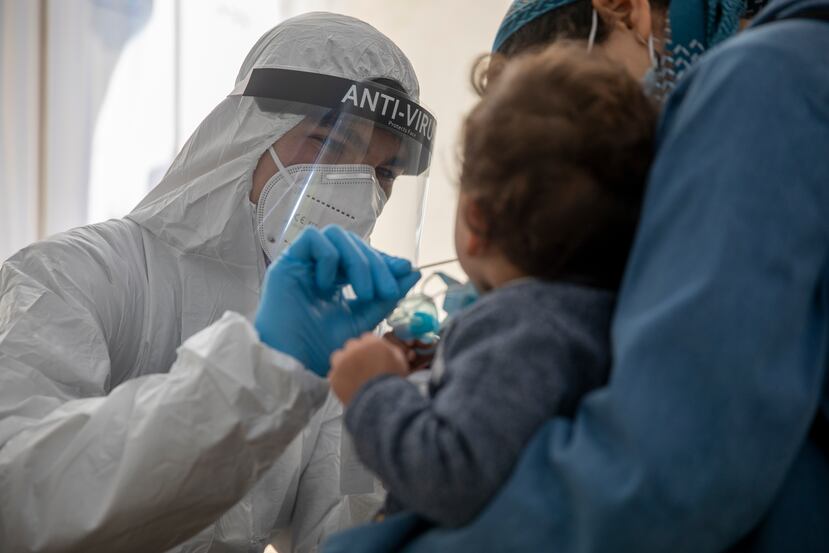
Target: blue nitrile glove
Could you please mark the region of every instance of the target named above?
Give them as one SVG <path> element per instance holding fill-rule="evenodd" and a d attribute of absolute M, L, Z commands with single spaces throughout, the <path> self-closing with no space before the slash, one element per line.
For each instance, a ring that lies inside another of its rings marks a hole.
<path fill-rule="evenodd" d="M 420 277 L 408 261 L 383 254 L 371 248 L 355 235 L 335 226 L 329 226 L 322 231 L 308 227 L 267 271 L 255 323 L 260 339 L 272 348 L 292 356 L 318 375 L 325 376 L 329 369 L 329 356 L 347 341 L 373 329 L 390 313 Z M 345 300 L 341 289 L 349 283 L 353 289 L 357 299 Z"/>

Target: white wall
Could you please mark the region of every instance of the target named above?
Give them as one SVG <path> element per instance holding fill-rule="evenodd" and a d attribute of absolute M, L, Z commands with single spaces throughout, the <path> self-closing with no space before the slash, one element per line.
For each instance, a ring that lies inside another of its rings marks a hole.
<path fill-rule="evenodd" d="M 0 261 L 37 238 L 38 194 L 38 128 L 40 121 L 38 114 L 39 102 L 37 69 L 40 52 L 40 44 L 38 38 L 40 12 L 38 2 L 28 2 L 0 0 Z"/>

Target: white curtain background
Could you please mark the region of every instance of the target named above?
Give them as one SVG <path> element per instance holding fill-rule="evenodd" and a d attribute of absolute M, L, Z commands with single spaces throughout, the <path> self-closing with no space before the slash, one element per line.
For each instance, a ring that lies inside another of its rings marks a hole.
<path fill-rule="evenodd" d="M 0 4 L 0 260 L 38 237 L 38 155 L 39 97 L 38 71 L 40 54 L 40 43 L 38 39 L 40 14 L 38 2 L 2 0 Z"/>
<path fill-rule="evenodd" d="M 120 65 L 124 48 L 132 37 L 143 30 L 152 15 L 153 0 L 52 0 L 44 3 L 47 15 L 46 30 L 46 76 L 43 85 L 46 96 L 45 154 L 44 219 L 40 224 L 45 236 L 95 220 L 87 210 L 90 199 L 90 168 L 100 155 L 109 155 L 109 151 L 96 151 L 93 147 L 102 106 L 110 97 L 110 86 L 114 70 Z M 119 147 L 129 148 L 131 141 L 121 138 Z M 127 118 L 137 105 L 123 111 L 122 116 Z"/>
<path fill-rule="evenodd" d="M 422 102 L 438 116 L 438 133 L 426 208 L 420 262 L 425 263 L 454 257 L 452 238 L 455 202 L 456 148 L 461 121 L 476 99 L 467 79 L 472 62 L 478 54 L 487 51 L 510 0 L 254 0 L 0 0 L 0 69 L 2 73 L 2 131 L 0 143 L 0 260 L 29 242 L 72 227 L 125 215 L 163 175 L 172 158 L 204 116 L 229 92 L 244 56 L 260 35 L 285 18 L 308 11 L 324 10 L 348 14 L 368 21 L 398 43 L 411 59 L 421 80 Z"/>

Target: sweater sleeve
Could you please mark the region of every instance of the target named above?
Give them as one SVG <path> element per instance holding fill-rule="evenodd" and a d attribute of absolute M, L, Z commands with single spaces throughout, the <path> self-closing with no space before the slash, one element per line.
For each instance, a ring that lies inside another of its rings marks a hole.
<path fill-rule="evenodd" d="M 366 384 L 347 411 L 346 424 L 354 436 L 357 451 L 367 466 L 378 474 L 398 503 L 443 526 L 459 526 L 471 520 L 506 479 L 526 442 L 547 418 L 557 413 L 571 413 L 583 391 L 602 382 L 606 364 L 604 347 L 594 334 L 549 313 L 540 318 L 518 305 L 514 294 L 499 301 L 491 301 L 460 318 L 445 339 L 442 350 L 447 376 L 432 398 L 422 397 L 413 384 L 395 377 L 381 377 Z"/>

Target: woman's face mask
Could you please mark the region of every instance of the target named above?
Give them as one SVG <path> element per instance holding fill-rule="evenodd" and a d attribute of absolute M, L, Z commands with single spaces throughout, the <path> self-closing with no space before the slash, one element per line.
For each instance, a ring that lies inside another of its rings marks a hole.
<path fill-rule="evenodd" d="M 268 150 L 279 170 L 266 182 L 256 207 L 256 225 L 259 241 L 269 260 L 273 261 L 299 234 L 307 226 L 322 228 L 334 223 L 366 239 L 370 235 L 387 200 L 386 195 L 379 185 L 373 166 L 358 164 L 304 164 L 285 167 L 272 147 Z"/>

